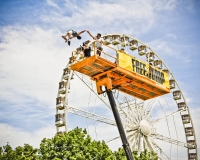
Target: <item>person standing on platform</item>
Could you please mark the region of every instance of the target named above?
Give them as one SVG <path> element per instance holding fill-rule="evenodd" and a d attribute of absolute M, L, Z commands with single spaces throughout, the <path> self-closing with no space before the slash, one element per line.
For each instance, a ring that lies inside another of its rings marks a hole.
<path fill-rule="evenodd" d="M 97 54 L 100 56 L 102 51 L 103 51 L 102 45 L 103 41 L 103 38 L 102 38 L 100 33 L 97 33 L 97 36 L 95 37 L 88 31 L 87 31 L 90 36 L 95 40 L 97 40 L 96 43 L 97 50 Z"/>
<path fill-rule="evenodd" d="M 91 47 L 88 46 L 88 43 L 90 42 L 85 42 L 84 44 L 83 42 L 83 47 L 82 47 L 84 55 L 85 58 L 86 56 L 86 58 L 91 56 Z"/>

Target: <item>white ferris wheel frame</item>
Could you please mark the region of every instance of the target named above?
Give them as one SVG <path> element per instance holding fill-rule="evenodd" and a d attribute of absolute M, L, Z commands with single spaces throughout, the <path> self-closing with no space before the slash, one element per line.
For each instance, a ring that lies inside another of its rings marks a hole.
<path fill-rule="evenodd" d="M 136 126 L 130 133 L 126 132 L 130 145 L 130 146 L 134 144 L 130 142 L 138 143 L 138 146 L 142 145 L 142 141 L 146 141 L 148 148 L 156 152 L 158 150 L 162 152 L 168 160 L 170 157 L 161 150 L 163 149 L 156 144 L 157 143 L 151 144 L 155 141 L 149 140 L 150 139 L 155 138 L 169 143 L 188 148 L 188 159 L 190 159 L 192 155 L 196 154 L 195 159 L 198 159 L 197 147 L 196 138 L 193 122 L 191 116 L 190 111 L 185 98 L 174 76 L 167 66 L 158 55 L 158 54 L 149 47 L 146 44 L 135 38 L 124 34 L 108 34 L 101 36 L 105 40 L 112 41 L 107 38 L 114 37 L 125 37 L 123 42 L 119 40 L 119 44 L 123 43 L 126 48 L 129 44 L 124 40 L 126 39 L 131 40 L 135 40 L 139 44 L 145 46 L 146 49 L 151 52 L 155 55 L 156 59 L 161 61 L 165 69 L 169 73 L 170 77 L 175 83 L 175 89 L 178 90 L 181 96 L 181 100 L 185 103 L 185 107 L 170 114 L 166 115 L 162 118 L 155 120 L 151 125 L 146 121 L 140 121 L 140 126 Z M 64 81 L 67 85 L 64 85 L 65 94 L 61 93 L 59 87 L 57 97 L 62 97 L 65 99 L 62 103 L 63 107 L 64 115 L 63 119 L 56 121 L 56 123 L 62 121 L 62 123 L 65 128 L 65 132 L 67 132 L 68 128 L 67 113 L 71 113 L 91 119 L 97 121 L 115 126 L 117 125 L 114 120 L 83 110 L 73 107 L 68 104 L 68 96 L 70 88 L 70 82 L 74 74 L 82 81 L 87 85 L 90 90 L 99 97 L 106 106 L 111 109 L 111 108 L 97 93 L 93 87 L 87 83 L 85 83 L 83 78 L 77 73 L 71 70 L 70 68 L 72 64 L 83 59 L 79 53 L 78 55 L 77 50 L 72 52 L 74 60 L 70 59 L 70 60 L 66 67 L 70 70 L 70 72 L 62 75 L 60 82 Z M 187 137 L 186 129 L 188 124 L 182 123 L 185 131 L 186 142 L 182 142 L 156 133 L 156 132 L 146 130 L 149 126 L 153 125 L 161 120 L 174 115 L 179 113 L 181 117 L 186 114 L 189 115 L 189 121 L 189 125 L 193 130 L 192 136 L 188 136 Z M 153 106 L 147 115 L 146 110 L 143 116 L 150 117 L 151 113 L 154 107 Z M 135 130 L 139 130 L 137 127 L 141 127 L 140 128 L 140 131 L 144 132 L 142 137 L 142 134 L 138 134 Z M 56 111 L 56 115 L 60 114 L 60 110 L 57 104 Z M 186 143 L 191 137 L 194 142 L 193 144 Z M 130 127 L 130 123 L 122 122 L 125 127 Z M 89 43 L 90 47 L 97 42 L 94 40 Z M 57 133 L 61 133 L 59 131 L 60 126 L 56 125 Z M 138 108 L 135 106 L 135 110 L 131 113 L 138 112 Z M 174 99 L 177 105 L 180 100 Z M 125 115 L 131 119 L 133 119 L 129 114 Z M 133 137 L 130 137 L 132 131 L 135 136 Z M 176 90 L 172 87 L 171 93 Z M 134 149 L 136 149 L 140 152 L 140 147 Z M 139 140 L 134 140 L 136 136 Z M 142 146 L 141 148 L 143 148 L 146 146 Z M 122 111 L 124 109 L 120 108 Z M 113 140 L 117 138 L 116 136 Z M 128 104 L 128 99 L 127 102 Z"/>

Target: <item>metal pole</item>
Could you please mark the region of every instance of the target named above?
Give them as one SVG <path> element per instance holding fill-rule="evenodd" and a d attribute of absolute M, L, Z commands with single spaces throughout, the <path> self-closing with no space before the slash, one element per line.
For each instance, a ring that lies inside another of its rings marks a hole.
<path fill-rule="evenodd" d="M 122 123 L 118 112 L 117 108 L 112 92 L 112 90 L 107 90 L 107 89 L 106 87 L 106 92 L 108 96 L 109 101 L 112 109 L 113 113 L 118 129 L 122 142 L 122 145 L 124 149 L 127 159 L 128 160 L 134 160 L 132 154 L 129 144 L 126 137 Z"/>

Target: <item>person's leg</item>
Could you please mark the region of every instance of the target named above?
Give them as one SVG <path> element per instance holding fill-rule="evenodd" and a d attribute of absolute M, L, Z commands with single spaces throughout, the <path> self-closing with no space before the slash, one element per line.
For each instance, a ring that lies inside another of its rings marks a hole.
<path fill-rule="evenodd" d="M 68 31 L 67 35 L 68 37 L 68 42 L 67 40 L 69 47 L 70 45 L 71 41 L 70 43 L 71 38 L 70 40 L 71 36 L 71 35 Z"/>
<path fill-rule="evenodd" d="M 98 47 L 97 49 L 97 53 L 100 57 L 101 55 L 101 53 L 103 49 L 102 47 Z"/>
<path fill-rule="evenodd" d="M 68 31 L 67 35 L 69 40 L 70 40 L 71 35 Z"/>
<path fill-rule="evenodd" d="M 62 35 L 62 37 L 65 41 L 66 43 L 67 41 L 67 37 L 66 39 L 68 32 L 66 32 L 66 33 Z"/>
<path fill-rule="evenodd" d="M 72 36 L 72 31 L 68 31 L 67 35 L 68 37 L 68 44 L 70 47 L 71 41 L 70 43 Z"/>

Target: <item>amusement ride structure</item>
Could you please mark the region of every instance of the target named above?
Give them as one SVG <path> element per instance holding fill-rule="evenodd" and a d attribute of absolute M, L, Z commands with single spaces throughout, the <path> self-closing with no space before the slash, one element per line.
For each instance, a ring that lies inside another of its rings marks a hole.
<path fill-rule="evenodd" d="M 100 57 L 97 53 L 96 40 L 89 41 L 89 45 L 92 49 L 90 57 L 84 57 L 83 51 L 80 47 L 73 51 L 72 54 L 60 80 L 58 92 L 56 100 L 56 110 L 55 123 L 58 135 L 68 131 L 68 124 L 67 115 L 70 113 L 113 126 L 117 126 L 119 133 L 119 137 L 114 137 L 108 142 L 111 143 L 120 137 L 128 160 L 132 160 L 131 150 L 139 153 L 145 150 L 156 152 L 160 159 L 178 159 L 181 153 L 185 153 L 188 160 L 198 160 L 197 145 L 194 127 L 190 111 L 183 93 L 171 71 L 159 56 L 148 46 L 136 38 L 123 34 L 107 34 L 101 37 L 104 39 L 103 46 L 103 50 Z M 106 113 L 96 114 L 94 110 L 98 108 L 107 108 Z M 86 93 L 86 89 L 88 93 L 81 98 L 77 95 Z M 115 120 L 112 117 L 108 112 L 113 113 Z M 122 46 L 125 50 L 120 50 Z M 94 104 L 90 103 L 93 99 Z M 90 107 L 94 107 L 93 111 Z"/>

